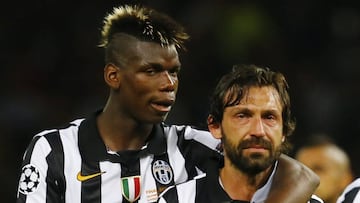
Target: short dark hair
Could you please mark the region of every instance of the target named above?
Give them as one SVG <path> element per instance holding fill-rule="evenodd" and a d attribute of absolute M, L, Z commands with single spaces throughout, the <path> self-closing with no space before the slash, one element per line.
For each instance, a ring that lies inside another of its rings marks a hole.
<path fill-rule="evenodd" d="M 296 127 L 295 119 L 291 116 L 290 99 L 288 91 L 289 87 L 287 82 L 282 73 L 272 71 L 266 67 L 261 67 L 254 65 L 235 65 L 230 72 L 223 76 L 218 83 L 210 99 L 210 111 L 209 113 L 212 117 L 212 123 L 220 123 L 223 118 L 223 114 L 226 107 L 236 105 L 240 102 L 250 87 L 256 86 L 260 87 L 267 86 L 273 86 L 278 92 L 280 97 L 280 101 L 283 108 L 282 112 L 283 122 L 283 131 L 285 136 L 288 137 L 292 134 Z"/>
<path fill-rule="evenodd" d="M 105 48 L 107 62 L 114 62 L 114 58 L 112 54 L 116 53 L 115 49 L 118 49 L 119 42 L 115 39 L 122 34 L 130 35 L 140 40 L 159 43 L 160 45 L 165 47 L 170 45 L 174 45 L 180 49 L 185 49 L 184 42 L 189 39 L 189 35 L 184 31 L 184 27 L 167 15 L 150 8 L 138 5 L 126 5 L 118 7 L 114 7 L 111 13 L 104 17 L 104 24 L 101 31 L 101 38 L 99 46 Z"/>
<path fill-rule="evenodd" d="M 114 7 L 112 11 L 104 19 L 104 24 L 101 30 L 101 38 L 99 46 L 105 49 L 105 63 L 112 63 L 117 65 L 121 65 L 122 60 L 129 41 L 136 39 L 137 40 L 160 43 L 159 44 L 164 47 L 172 45 L 179 49 L 185 50 L 184 42 L 189 39 L 189 35 L 184 31 L 184 27 L 167 15 L 159 12 L 153 9 L 138 5 L 126 5 L 118 7 Z"/>

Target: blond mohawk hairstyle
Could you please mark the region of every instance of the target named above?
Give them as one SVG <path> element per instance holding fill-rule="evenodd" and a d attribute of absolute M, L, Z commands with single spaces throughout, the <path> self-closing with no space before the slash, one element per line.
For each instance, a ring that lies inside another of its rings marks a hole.
<path fill-rule="evenodd" d="M 190 36 L 185 32 L 183 27 L 170 17 L 155 10 L 137 5 L 130 6 L 130 4 L 118 7 L 114 7 L 112 12 L 105 17 L 103 22 L 104 24 L 101 33 L 101 39 L 99 47 L 107 48 L 111 42 L 115 34 L 120 33 L 128 34 L 136 37 L 141 40 L 157 42 L 162 46 L 174 45 L 178 48 L 185 50 L 184 43 Z"/>

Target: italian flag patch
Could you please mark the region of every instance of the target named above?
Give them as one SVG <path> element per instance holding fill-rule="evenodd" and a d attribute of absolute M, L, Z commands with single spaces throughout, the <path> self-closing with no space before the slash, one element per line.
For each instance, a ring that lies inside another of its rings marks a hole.
<path fill-rule="evenodd" d="M 127 177 L 121 178 L 122 188 L 122 193 L 125 198 L 130 202 L 135 202 L 140 196 L 140 176 L 134 176 L 130 177 Z"/>

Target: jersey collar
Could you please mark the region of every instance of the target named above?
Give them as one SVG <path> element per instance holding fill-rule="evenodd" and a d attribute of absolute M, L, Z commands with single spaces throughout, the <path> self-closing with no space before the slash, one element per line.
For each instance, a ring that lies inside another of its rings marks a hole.
<path fill-rule="evenodd" d="M 78 134 L 78 144 L 80 152 L 82 158 L 89 161 L 97 161 L 112 160 L 112 157 L 117 156 L 113 154 L 109 154 L 104 143 L 101 138 L 98 129 L 96 122 L 96 118 L 101 111 L 101 109 L 87 118 L 80 124 Z M 140 151 L 139 156 L 145 156 L 148 154 L 160 155 L 161 154 L 166 153 L 167 149 L 166 141 L 163 128 L 163 124 L 158 124 L 153 126 L 154 127 L 147 143 Z M 121 162 L 121 157 L 118 157 L 119 161 Z"/>

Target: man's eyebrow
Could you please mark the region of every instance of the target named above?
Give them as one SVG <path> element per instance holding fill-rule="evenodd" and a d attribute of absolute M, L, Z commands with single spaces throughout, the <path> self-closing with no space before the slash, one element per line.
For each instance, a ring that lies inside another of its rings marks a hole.
<path fill-rule="evenodd" d="M 163 66 L 159 63 L 148 63 L 144 64 L 144 67 L 151 67 L 159 69 L 163 69 Z"/>
<path fill-rule="evenodd" d="M 247 107 L 241 107 L 240 105 L 240 107 L 236 105 L 228 105 L 225 107 L 233 107 L 234 110 L 239 111 L 243 113 L 251 113 L 252 112 L 251 109 L 250 109 Z"/>
<path fill-rule="evenodd" d="M 165 69 L 165 68 L 162 64 L 158 63 L 154 63 L 150 62 L 151 63 L 147 63 L 142 66 L 145 67 L 153 67 L 153 68 L 161 70 L 161 69 Z M 177 64 L 173 66 L 168 69 L 176 69 L 180 70 L 181 68 L 181 64 Z"/>
<path fill-rule="evenodd" d="M 277 115 L 281 115 L 281 112 L 275 109 L 269 109 L 267 110 L 266 110 L 262 113 L 265 114 L 270 114 Z"/>

